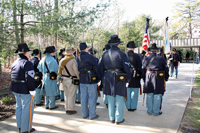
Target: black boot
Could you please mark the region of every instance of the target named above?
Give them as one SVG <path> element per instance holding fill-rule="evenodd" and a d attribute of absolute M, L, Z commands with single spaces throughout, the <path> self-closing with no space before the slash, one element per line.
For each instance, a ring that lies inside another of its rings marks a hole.
<path fill-rule="evenodd" d="M 19 133 L 21 133 L 21 128 L 17 128 L 19 129 Z"/>

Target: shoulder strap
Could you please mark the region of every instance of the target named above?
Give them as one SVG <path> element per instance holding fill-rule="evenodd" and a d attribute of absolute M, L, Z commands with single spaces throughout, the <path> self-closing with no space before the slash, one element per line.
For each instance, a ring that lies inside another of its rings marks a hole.
<path fill-rule="evenodd" d="M 71 75 L 68 70 L 66 66 L 64 66 L 65 69 L 69 76 L 65 75 L 62 75 L 62 76 L 73 79 L 73 78 L 77 78 L 77 76 L 71 76 Z"/>
<path fill-rule="evenodd" d="M 78 58 L 81 64 L 86 71 L 91 71 L 87 69 L 83 63 L 80 57 L 80 56 L 79 54 Z"/>
<path fill-rule="evenodd" d="M 64 66 L 65 69 L 69 76 L 71 77 L 71 75 L 68 70 L 66 66 Z"/>
<path fill-rule="evenodd" d="M 49 69 L 45 60 L 44 60 L 46 68 L 47 68 L 47 73 L 50 73 Z"/>
<path fill-rule="evenodd" d="M 132 65 L 128 55 L 127 54 L 128 58 L 128 59 L 130 63 L 130 67 L 134 69 L 135 71 L 135 69 L 134 65 Z"/>
<path fill-rule="evenodd" d="M 152 62 L 156 56 L 152 57 L 148 64 L 146 68 L 148 69 L 149 66 Z"/>
<path fill-rule="evenodd" d="M 23 68 L 24 68 L 27 62 L 27 61 L 26 59 L 23 63 Z"/>
<path fill-rule="evenodd" d="M 130 60 L 129 60 L 131 68 L 133 68 L 135 71 L 135 67 L 131 64 Z"/>
<path fill-rule="evenodd" d="M 114 68 L 115 69 L 117 69 L 111 55 L 111 50 L 109 50 L 108 53 L 109 53 L 109 57 Z"/>

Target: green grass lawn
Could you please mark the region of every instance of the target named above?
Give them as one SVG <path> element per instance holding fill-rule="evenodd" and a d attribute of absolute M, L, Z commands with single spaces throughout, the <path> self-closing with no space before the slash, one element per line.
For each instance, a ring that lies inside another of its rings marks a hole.
<path fill-rule="evenodd" d="M 195 82 L 193 87 L 192 96 L 188 103 L 188 105 L 185 113 L 185 117 L 187 118 L 186 120 L 189 125 L 195 128 L 200 128 L 200 68 L 197 74 L 197 78 L 196 76 Z"/>

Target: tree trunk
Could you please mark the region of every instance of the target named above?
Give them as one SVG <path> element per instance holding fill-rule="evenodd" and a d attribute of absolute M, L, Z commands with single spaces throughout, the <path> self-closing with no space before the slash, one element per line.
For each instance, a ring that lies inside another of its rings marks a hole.
<path fill-rule="evenodd" d="M 2 72 L 1 61 L 0 59 L 0 74 Z"/>
<path fill-rule="evenodd" d="M 24 43 L 24 17 L 23 10 L 24 0 L 22 0 L 21 7 L 21 14 L 20 18 L 21 26 L 21 43 Z"/>
<path fill-rule="evenodd" d="M 55 0 L 55 13 L 56 17 L 55 22 L 56 20 L 55 24 L 55 28 L 54 26 L 56 32 L 55 33 L 55 48 L 57 48 L 58 43 L 57 45 L 58 41 L 58 31 L 57 33 L 58 27 L 58 0 Z M 57 59 L 57 54 L 55 55 L 56 57 Z"/>
<path fill-rule="evenodd" d="M 190 20 L 192 20 L 191 9 L 191 7 L 189 5 L 189 37 L 191 40 L 192 36 L 192 30 L 191 21 Z"/>
<path fill-rule="evenodd" d="M 1 32 L 2 30 L 1 39 L 1 45 L 3 45 L 4 39 L 4 24 L 3 26 L 4 21 L 2 21 L 1 24 Z M 2 72 L 1 59 L 0 60 L 0 74 Z M 4 16 L 4 10 L 1 6 L 2 10 L 2 14 L 1 12 L 2 15 L 2 19 Z M 0 45 L 0 52 L 2 52 L 1 49 L 2 51 L 2 47 Z M 2 0 L 2 6 L 4 4 L 4 0 Z M 0 54 L 0 56 L 1 56 L 1 55 Z"/>
<path fill-rule="evenodd" d="M 16 0 L 13 0 L 13 23 L 15 34 L 16 40 L 16 44 L 19 44 L 20 43 L 19 38 L 18 25 L 16 15 Z"/>

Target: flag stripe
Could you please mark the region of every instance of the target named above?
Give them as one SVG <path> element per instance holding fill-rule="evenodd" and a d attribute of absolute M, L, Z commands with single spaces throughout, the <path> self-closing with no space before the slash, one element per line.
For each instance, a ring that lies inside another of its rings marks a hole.
<path fill-rule="evenodd" d="M 147 20 L 145 31 L 145 33 L 143 39 L 143 43 L 142 48 L 147 52 L 147 56 L 149 53 L 148 49 L 150 42 L 149 34 L 149 30 L 148 27 L 149 29 L 149 24 Z"/>

